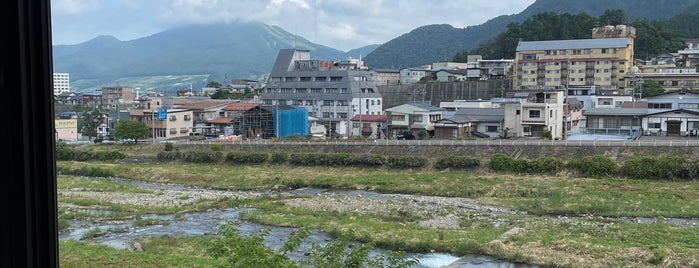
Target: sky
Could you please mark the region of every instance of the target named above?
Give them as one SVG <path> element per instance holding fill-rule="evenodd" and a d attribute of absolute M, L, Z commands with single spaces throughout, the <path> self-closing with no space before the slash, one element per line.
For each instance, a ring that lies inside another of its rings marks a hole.
<path fill-rule="evenodd" d="M 517 14 L 536 0 L 51 0 L 52 36 L 54 45 L 82 43 L 100 35 L 110 35 L 125 41 L 146 37 L 171 28 L 189 24 L 200 24 L 230 22 L 249 22 L 254 21 L 277 26 L 291 33 L 302 37 L 312 42 L 344 51 L 373 44 L 382 44 L 421 26 L 433 24 L 449 24 L 457 28 L 481 24 L 496 16 Z"/>

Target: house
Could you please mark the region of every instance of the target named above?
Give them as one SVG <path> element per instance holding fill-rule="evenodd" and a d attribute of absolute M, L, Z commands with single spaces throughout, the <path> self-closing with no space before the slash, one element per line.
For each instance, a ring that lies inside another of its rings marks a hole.
<path fill-rule="evenodd" d="M 400 77 L 400 83 L 403 84 L 410 84 L 419 82 L 422 78 L 428 76 L 428 78 L 431 74 L 431 71 L 427 69 L 423 68 L 402 68 L 399 75 Z"/>
<path fill-rule="evenodd" d="M 141 109 L 133 109 L 129 111 L 130 120 L 139 121 L 144 122 L 150 130 L 149 133 L 150 138 L 154 139 L 175 139 L 189 136 L 192 130 L 193 115 L 191 110 L 183 109 L 175 109 L 160 108 L 151 110 Z"/>
<path fill-rule="evenodd" d="M 451 70 L 445 69 L 443 69 L 436 72 L 436 80 L 442 82 L 449 82 L 464 81 L 468 80 L 468 76 L 467 75 L 469 71 L 470 70 L 464 69 L 455 69 Z"/>
<path fill-rule="evenodd" d="M 373 115 L 383 114 L 382 97 L 376 86 L 376 73 L 372 70 L 347 66 L 336 66 L 333 61 L 311 60 L 310 55 L 310 50 L 288 49 L 280 50 L 260 99 L 264 105 L 292 105 L 305 108 L 308 112 L 308 116 L 318 118 L 320 123 L 326 125 L 327 130 L 333 130 L 342 136 L 346 135 L 347 127 L 342 127 L 342 123 L 346 124 L 350 118 L 358 114 Z"/>
<path fill-rule="evenodd" d="M 256 103 L 236 102 L 223 107 L 224 116 L 220 118 L 208 121 L 213 125 L 218 127 L 226 136 L 233 135 L 237 135 L 249 139 L 269 138 L 274 136 L 274 126 L 272 114 L 269 110 L 263 109 L 261 103 Z"/>
<path fill-rule="evenodd" d="M 419 131 L 426 131 L 432 133 L 434 129 L 433 123 L 441 119 L 442 119 L 442 113 L 446 110 L 423 102 L 413 102 L 386 109 L 385 111 L 388 121 L 387 130 L 388 128 L 388 136 L 394 138 L 400 132 L 407 131 L 415 133 Z"/>
<path fill-rule="evenodd" d="M 503 135 L 502 128 L 504 117 L 504 109 L 496 108 L 460 108 L 451 116 L 443 118 L 434 122 L 434 137 L 440 139 L 460 138 L 472 136 L 494 138 Z"/>
<path fill-rule="evenodd" d="M 387 116 L 384 114 L 380 115 L 357 115 L 350 119 L 351 124 L 351 128 L 350 135 L 353 137 L 357 136 L 360 137 L 366 137 L 374 139 L 382 139 L 386 137 L 385 130 L 387 126 Z"/>
<path fill-rule="evenodd" d="M 577 98 L 574 97 L 570 98 L 566 98 L 564 117 L 564 137 L 566 138 L 572 135 L 578 134 L 582 133 L 583 127 L 585 123 L 585 119 L 583 115 L 583 105 Z"/>
<path fill-rule="evenodd" d="M 633 53 L 635 34 L 635 28 L 623 25 L 592 28 L 592 39 L 555 40 L 539 41 L 520 41 L 516 49 L 515 67 L 513 69 L 513 88 L 517 90 L 556 90 L 566 88 L 587 88 L 598 87 L 619 92 L 625 92 L 624 74 L 630 72 L 634 57 Z"/>
<path fill-rule="evenodd" d="M 450 102 L 446 101 L 440 102 L 439 106 L 447 111 L 456 111 L 463 108 L 495 108 L 491 100 L 455 100 Z"/>
<path fill-rule="evenodd" d="M 613 135 L 618 136 L 626 136 L 630 138 L 638 137 L 643 132 L 642 123 L 643 117 L 647 115 L 648 110 L 645 108 L 592 108 L 584 111 L 583 114 L 585 116 L 586 124 L 586 130 L 587 134 Z"/>
<path fill-rule="evenodd" d="M 552 138 L 557 139 L 561 139 L 563 134 L 563 120 L 565 111 L 563 102 L 564 100 L 563 91 L 543 91 L 539 92 L 528 92 L 529 96 L 507 103 L 502 103 L 501 106 L 505 108 L 504 131 L 508 131 L 508 137 L 543 137 L 546 132 L 550 132 Z M 528 93 L 526 92 L 515 92 L 518 93 Z"/>
<path fill-rule="evenodd" d="M 376 74 L 376 85 L 378 86 L 399 85 L 400 83 L 400 70 L 396 69 L 372 69 Z"/>
<path fill-rule="evenodd" d="M 691 135 L 696 136 L 697 131 L 699 128 L 699 111 L 680 108 L 671 110 L 655 112 L 649 112 L 643 119 L 643 125 L 647 126 L 644 131 L 644 135 L 657 136 L 686 136 Z"/>

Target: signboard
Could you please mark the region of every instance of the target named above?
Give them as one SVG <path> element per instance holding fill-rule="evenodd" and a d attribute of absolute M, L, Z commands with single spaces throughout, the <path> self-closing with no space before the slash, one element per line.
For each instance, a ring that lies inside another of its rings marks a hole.
<path fill-rule="evenodd" d="M 160 121 L 165 121 L 167 118 L 167 109 L 163 108 L 159 108 L 157 112 L 157 119 Z"/>

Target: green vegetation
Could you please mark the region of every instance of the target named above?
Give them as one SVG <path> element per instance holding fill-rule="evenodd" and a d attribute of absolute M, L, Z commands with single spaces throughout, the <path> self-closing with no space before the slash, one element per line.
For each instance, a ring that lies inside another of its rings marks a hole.
<path fill-rule="evenodd" d="M 138 143 L 138 140 L 146 137 L 149 133 L 149 128 L 144 122 L 131 120 L 125 120 L 123 119 L 116 122 L 115 126 L 114 137 L 117 139 L 133 139 L 134 143 Z"/>
<path fill-rule="evenodd" d="M 76 219 L 140 218 L 144 213 L 176 213 L 243 206 L 256 208 L 241 215 L 244 219 L 265 224 L 322 230 L 333 236 L 396 251 L 428 252 L 432 250 L 457 254 L 485 254 L 514 261 L 561 267 L 621 266 L 646 267 L 657 266 L 692 267 L 699 263 L 699 229 L 691 226 L 672 225 L 665 218 L 696 218 L 699 213 L 699 185 L 693 182 L 639 176 L 630 174 L 669 174 L 657 171 L 658 164 L 688 171 L 694 161 L 663 157 L 653 158 L 631 157 L 622 164 L 602 155 L 567 161 L 554 158 L 519 159 L 497 154 L 482 166 L 473 158 L 457 156 L 426 158 L 427 163 L 418 169 L 384 166 L 292 165 L 288 162 L 291 154 L 276 152 L 264 157 L 259 153 L 228 152 L 221 147 L 214 151 L 238 159 L 267 159 L 267 164 L 256 160 L 245 160 L 232 165 L 222 158 L 212 163 L 193 163 L 181 159 L 154 164 L 145 162 L 58 161 L 59 170 L 92 169 L 110 173 L 114 176 L 145 181 L 178 183 L 224 189 L 292 189 L 300 187 L 315 187 L 331 189 L 364 189 L 387 193 L 470 198 L 482 205 L 495 205 L 526 212 L 526 214 L 493 214 L 475 211 L 470 212 L 445 203 L 438 211 L 427 213 L 395 208 L 389 211 L 313 209 L 296 204 L 305 200 L 279 197 L 238 200 L 201 200 L 176 207 L 158 207 L 115 203 L 79 193 L 104 192 L 126 196 L 137 194 L 159 195 L 159 191 L 144 191 L 114 180 L 75 177 L 59 174 L 59 203 L 103 208 L 111 213 L 82 212 L 66 208 L 59 208 L 59 220 Z M 130 266 L 132 262 L 152 262 L 156 265 L 167 265 L 174 259 L 186 260 L 191 267 L 228 264 L 235 255 L 227 254 L 212 256 L 207 245 L 221 237 L 157 237 L 140 240 L 144 252 L 120 251 L 97 246 L 83 247 L 90 242 L 61 242 L 61 262 L 80 266 L 80 257 L 110 266 Z M 452 215 L 458 219 L 458 226 L 446 228 L 426 227 L 420 223 L 433 217 Z M 154 153 L 153 146 L 125 146 L 128 155 L 143 156 L 136 148 Z M 334 154 L 325 161 L 349 161 L 355 154 Z M 654 221 L 647 223 L 636 223 L 618 217 L 644 217 Z M 137 220 L 138 224 L 167 224 L 163 221 Z M 121 256 L 122 262 L 104 260 L 110 255 Z M 313 204 L 321 202 L 310 195 L 305 202 Z M 99 144 L 82 150 L 103 149 Z M 186 152 L 188 148 L 178 146 L 175 151 Z M 303 156 L 321 159 L 324 154 Z M 266 254 L 271 252 L 259 249 L 256 254 Z M 523 230 L 512 235 L 504 235 L 518 229 Z M 91 236 L 99 235 L 105 231 L 94 231 Z M 184 264 L 171 264 L 178 268 Z"/>

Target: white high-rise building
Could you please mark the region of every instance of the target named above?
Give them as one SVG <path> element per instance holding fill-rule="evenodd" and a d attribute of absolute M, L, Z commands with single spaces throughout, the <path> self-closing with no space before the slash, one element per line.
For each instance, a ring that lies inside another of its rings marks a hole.
<path fill-rule="evenodd" d="M 58 95 L 65 92 L 70 92 L 70 87 L 69 74 L 67 73 L 53 73 L 53 91 L 54 95 Z"/>

